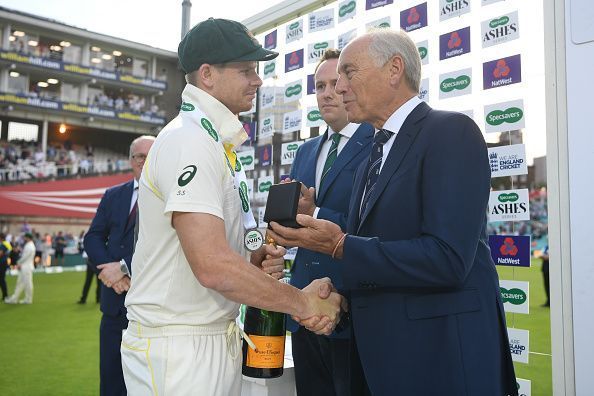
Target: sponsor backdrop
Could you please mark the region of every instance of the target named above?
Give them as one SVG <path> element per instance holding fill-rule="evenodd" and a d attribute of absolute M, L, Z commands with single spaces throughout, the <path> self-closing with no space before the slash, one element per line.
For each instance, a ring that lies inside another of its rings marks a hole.
<path fill-rule="evenodd" d="M 495 264 L 513 271 L 530 268 L 532 242 L 525 223 L 531 219 L 529 192 L 519 181 L 528 180 L 528 169 L 534 158 L 545 154 L 544 95 L 544 74 L 538 46 L 542 46 L 540 32 L 530 28 L 530 18 L 534 18 L 534 6 L 522 0 L 339 0 L 262 33 L 257 38 L 267 47 L 280 52 L 278 59 L 260 64 L 259 73 L 264 82 L 258 96 L 258 106 L 251 111 L 255 120 L 251 127 L 255 135 L 248 145 L 256 149 L 240 152 L 240 158 L 254 182 L 254 211 L 262 212 L 267 192 L 266 186 L 280 181 L 280 175 L 288 175 L 299 146 L 307 139 L 325 133 L 326 126 L 317 107 L 314 78 L 316 64 L 327 48 L 343 48 L 353 39 L 373 27 L 389 27 L 406 30 L 416 44 L 422 61 L 422 78 L 419 97 L 435 108 L 459 111 L 474 119 L 490 145 L 488 152 L 493 184 L 488 206 L 489 240 Z M 508 280 L 501 276 L 501 292 L 508 318 L 518 315 L 529 316 L 529 283 L 515 280 L 515 275 L 507 275 Z M 509 320 L 510 346 L 518 365 L 529 365 L 529 331 L 515 327 L 515 320 Z M 529 395 L 532 387 L 539 386 L 529 378 L 517 381 L 522 394 Z"/>

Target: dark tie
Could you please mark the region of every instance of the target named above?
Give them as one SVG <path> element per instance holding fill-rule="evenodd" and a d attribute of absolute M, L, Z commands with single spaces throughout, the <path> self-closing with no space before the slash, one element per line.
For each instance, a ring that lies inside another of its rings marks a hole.
<path fill-rule="evenodd" d="M 382 129 L 375 134 L 370 157 L 368 165 L 367 178 L 365 189 L 365 193 L 362 200 L 360 215 L 363 215 L 367 209 L 367 206 L 372 193 L 375 188 L 380 172 L 383 155 L 383 146 L 390 138 L 395 133 Z"/>
<path fill-rule="evenodd" d="M 126 227 L 127 229 L 129 225 L 134 225 L 136 221 L 137 214 L 138 208 L 138 198 L 137 198 L 131 210 L 127 219 Z M 136 187 L 134 191 L 136 191 L 139 189 L 137 188 Z"/>
<path fill-rule="evenodd" d="M 326 176 L 330 170 L 337 157 L 338 153 L 338 147 L 341 136 L 339 133 L 334 133 L 331 137 L 332 142 L 325 162 L 322 174 L 319 185 L 319 190 L 321 190 L 324 180 Z"/>

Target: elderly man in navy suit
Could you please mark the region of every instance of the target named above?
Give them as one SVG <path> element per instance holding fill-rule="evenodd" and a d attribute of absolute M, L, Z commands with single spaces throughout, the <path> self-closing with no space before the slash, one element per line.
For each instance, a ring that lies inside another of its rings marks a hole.
<path fill-rule="evenodd" d="M 370 157 L 357 171 L 345 234 L 335 223 L 299 214 L 297 220 L 304 228 L 289 229 L 272 222 L 270 235 L 281 245 L 303 247 L 335 256 L 343 278 L 343 286 L 349 293 L 353 341 L 352 379 L 363 378 L 362 387 L 353 390 L 363 395 L 391 395 L 490 396 L 517 395 L 517 391 L 497 273 L 486 240 L 486 213 L 490 188 L 490 171 L 486 145 L 479 129 L 472 119 L 460 113 L 434 110 L 417 98 L 421 73 L 420 59 L 415 44 L 404 32 L 382 29 L 372 31 L 354 40 L 345 47 L 339 59 L 336 92 L 342 95 L 351 122 L 369 121 L 376 129 Z"/>
<path fill-rule="evenodd" d="M 370 124 L 350 123 L 340 95 L 335 92 L 335 85 L 338 78 L 337 65 L 340 51 L 328 48 L 315 69 L 315 88 L 318 105 L 322 118 L 328 126 L 324 134 L 305 143 L 299 149 L 291 170 L 290 178 L 302 182 L 302 194 L 299 204 L 299 212 L 318 218 L 330 220 L 346 230 L 346 220 L 353 184 L 354 173 L 358 166 L 369 157 L 374 129 Z M 289 319 L 288 327 L 292 332 L 292 348 L 295 366 L 296 387 L 298 395 L 316 396 L 350 395 L 349 368 L 349 341 L 350 331 L 343 330 L 330 336 L 317 335 Z M 323 277 L 330 277 L 333 285 L 340 291 L 342 285 L 339 263 L 327 255 L 304 249 L 299 249 L 292 269 L 291 284 L 302 289 L 315 279 Z"/>
<path fill-rule="evenodd" d="M 127 328 L 128 322 L 124 305 L 125 293 L 129 289 L 134 239 L 134 229 L 137 211 L 138 183 L 146 157 L 155 139 L 153 136 L 141 136 L 133 141 L 130 147 L 130 163 L 134 176 L 133 180 L 110 188 L 104 194 L 88 232 L 84 239 L 84 246 L 91 264 L 99 274 L 99 279 L 103 282 L 101 294 L 101 310 L 103 314 L 100 327 L 100 394 L 105 396 L 126 395 L 126 391 L 121 364 L 120 347 L 123 330 Z"/>

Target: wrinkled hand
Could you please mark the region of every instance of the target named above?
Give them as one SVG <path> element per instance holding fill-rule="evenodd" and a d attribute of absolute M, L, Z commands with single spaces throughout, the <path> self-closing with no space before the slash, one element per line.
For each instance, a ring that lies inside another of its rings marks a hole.
<path fill-rule="evenodd" d="M 296 218 L 297 222 L 304 227 L 296 229 L 282 226 L 275 222 L 270 222 L 271 230 L 268 231 L 269 235 L 279 244 L 285 246 L 296 246 L 306 248 L 318 252 L 331 255 L 334 248 L 342 237 L 343 233 L 339 226 L 329 221 L 321 219 L 316 219 L 308 215 L 298 214 Z"/>
<path fill-rule="evenodd" d="M 128 276 L 124 276 L 122 279 L 115 283 L 112 287 L 117 294 L 121 294 L 129 290 L 130 286 L 130 279 Z"/>
<path fill-rule="evenodd" d="M 329 277 L 315 280 L 302 290 L 308 299 L 309 308 L 306 314 L 307 319 L 303 320 L 294 316 L 293 319 L 303 325 L 309 330 L 320 335 L 328 335 L 332 333 L 340 318 L 341 307 L 344 303 L 344 298 L 336 292 L 331 283 Z"/>
<path fill-rule="evenodd" d="M 271 244 L 265 244 L 259 249 L 252 253 L 250 261 L 255 265 L 260 268 L 266 273 L 277 279 L 281 279 L 283 277 L 284 263 L 284 256 L 286 253 L 286 249 L 281 246 L 275 246 Z"/>
<path fill-rule="evenodd" d="M 107 263 L 96 266 L 100 271 L 99 278 L 107 287 L 111 287 L 125 276 L 121 271 L 119 262 L 111 262 Z"/>

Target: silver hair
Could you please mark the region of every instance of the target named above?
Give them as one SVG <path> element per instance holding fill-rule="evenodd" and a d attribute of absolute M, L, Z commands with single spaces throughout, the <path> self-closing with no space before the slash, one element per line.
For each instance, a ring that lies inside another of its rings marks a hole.
<path fill-rule="evenodd" d="M 370 39 L 370 43 L 368 47 L 368 53 L 371 58 L 378 67 L 382 67 L 394 56 L 399 55 L 403 60 L 405 72 L 405 79 L 409 87 L 416 92 L 419 91 L 421 76 L 421 59 L 416 45 L 404 31 L 385 28 L 373 28 L 366 34 Z"/>
<path fill-rule="evenodd" d="M 149 135 L 142 135 L 132 141 L 130 145 L 129 154 L 130 158 L 131 158 L 134 145 L 138 143 L 139 141 L 144 140 L 153 140 L 153 142 L 156 138 L 155 136 Z"/>

